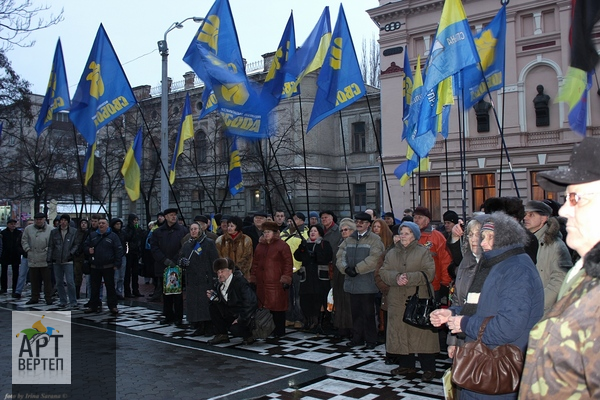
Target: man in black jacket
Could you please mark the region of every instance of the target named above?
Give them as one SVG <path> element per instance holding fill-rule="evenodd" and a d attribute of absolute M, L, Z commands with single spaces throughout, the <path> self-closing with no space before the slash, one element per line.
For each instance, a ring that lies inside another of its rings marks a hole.
<path fill-rule="evenodd" d="M 59 297 L 59 308 L 78 309 L 74 279 L 73 258 L 79 249 L 79 244 L 76 240 L 76 229 L 70 226 L 70 215 L 64 214 L 59 217 L 59 226 L 51 231 L 48 245 L 47 262 L 49 266 L 52 266 L 56 282 L 56 286 Z M 67 293 L 65 289 L 63 282 L 67 282 Z"/>
<path fill-rule="evenodd" d="M 17 284 L 21 259 L 23 252 L 21 244 L 22 232 L 16 228 L 18 222 L 14 219 L 9 219 L 7 222 L 7 228 L 1 231 L 2 246 L 1 263 L 0 294 L 7 293 L 8 287 L 8 266 L 11 265 L 12 269 L 12 289 L 14 295 Z"/>
<path fill-rule="evenodd" d="M 102 280 L 104 279 L 107 295 L 107 301 L 110 312 L 114 315 L 118 314 L 114 275 L 114 271 L 122 267 L 123 249 L 120 238 L 115 233 L 110 230 L 108 220 L 103 217 L 98 220 L 98 230 L 90 234 L 84 245 L 84 253 L 89 256 L 91 267 L 91 296 L 89 308 L 84 311 L 86 313 L 97 312 L 101 311 L 100 289 Z"/>
<path fill-rule="evenodd" d="M 243 337 L 243 344 L 250 344 L 254 342 L 250 325 L 251 319 L 257 308 L 257 297 L 240 270 L 236 268 L 233 261 L 227 258 L 218 258 L 213 264 L 213 268 L 218 277 L 218 281 L 215 285 L 215 290 L 207 290 L 207 296 L 211 301 L 209 307 L 212 321 L 215 327 L 216 335 L 207 343 L 214 344 L 229 343 L 228 330 L 235 336 Z"/>
<path fill-rule="evenodd" d="M 187 233 L 187 229 L 178 223 L 177 208 L 169 208 L 164 211 L 165 223 L 155 230 L 150 240 L 151 251 L 155 262 L 155 274 L 158 279 L 158 285 L 151 300 L 157 300 L 158 297 L 163 294 L 163 274 L 166 267 L 172 267 L 176 265 L 177 257 L 182 245 L 182 240 Z M 183 298 L 182 294 L 171 294 L 163 296 L 163 310 L 165 317 L 160 323 L 165 324 L 173 323 L 180 324 L 183 317 Z"/>
<path fill-rule="evenodd" d="M 124 231 L 127 244 L 126 267 L 124 281 L 124 289 L 125 297 L 133 298 L 142 296 L 139 291 L 138 272 L 139 274 L 139 260 L 142 254 L 143 244 L 144 246 L 145 232 L 141 228 L 139 224 L 139 217 L 135 214 L 129 214 L 128 219 L 128 223 Z"/>

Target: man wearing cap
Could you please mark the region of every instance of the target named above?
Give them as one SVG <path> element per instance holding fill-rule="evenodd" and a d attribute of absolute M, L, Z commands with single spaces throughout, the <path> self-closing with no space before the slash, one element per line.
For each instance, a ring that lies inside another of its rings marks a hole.
<path fill-rule="evenodd" d="M 48 266 L 52 265 L 52 269 L 54 273 L 59 299 L 59 308 L 78 309 L 75 286 L 73 264 L 73 259 L 79 248 L 80 243 L 76 241 L 76 229 L 69 226 L 71 217 L 67 214 L 62 214 L 59 219 L 59 226 L 51 231 L 48 245 L 47 260 Z M 67 291 L 65 292 L 64 281 L 67 285 Z"/>
<path fill-rule="evenodd" d="M 42 212 L 34 214 L 34 224 L 27 226 L 24 231 L 21 242 L 24 252 L 27 253 L 31 284 L 31 299 L 25 304 L 36 304 L 39 302 L 42 280 L 44 285 L 45 300 L 48 306 L 52 304 L 53 287 L 51 281 L 51 272 L 47 262 L 48 245 L 52 228 L 46 223 L 46 215 Z"/>
<path fill-rule="evenodd" d="M 8 292 L 8 266 L 11 265 L 12 269 L 12 290 L 14 295 L 19 274 L 19 268 L 23 251 L 21 244 L 22 234 L 20 230 L 16 229 L 17 221 L 11 218 L 7 222 L 7 228 L 6 228 L 0 232 L 2 240 L 1 270 L 0 281 L 0 295 Z"/>
<path fill-rule="evenodd" d="M 336 265 L 340 272 L 345 274 L 344 289 L 351 296 L 352 332 L 352 340 L 347 343 L 348 348 L 366 345 L 370 350 L 377 346 L 377 328 L 375 318 L 375 296 L 379 291 L 374 279 L 374 272 L 380 257 L 384 251 L 384 246 L 379 236 L 369 231 L 371 216 L 364 212 L 360 212 L 355 215 L 356 231 L 347 238 L 340 244 L 336 257 Z"/>
<path fill-rule="evenodd" d="M 244 227 L 242 232 L 246 235 L 252 239 L 253 246 L 253 250 L 255 250 L 259 242 L 259 239 L 262 235 L 262 224 L 266 221 L 267 213 L 263 212 L 256 212 L 253 217 L 253 225 Z"/>
<path fill-rule="evenodd" d="M 169 208 L 164 211 L 165 223 L 154 231 L 150 239 L 150 245 L 152 254 L 155 261 L 155 275 L 158 279 L 157 287 L 151 299 L 154 301 L 163 294 L 163 275 L 165 268 L 175 266 L 178 255 L 182 245 L 182 241 L 187 232 L 184 226 L 177 223 L 177 208 Z M 183 298 L 181 294 L 163 295 L 163 310 L 165 317 L 161 322 L 162 324 L 181 323 L 183 316 Z"/>
<path fill-rule="evenodd" d="M 452 262 L 452 258 L 447 248 L 445 237 L 438 231 L 432 228 L 430 224 L 432 217 L 431 213 L 428 208 L 420 206 L 415 208 L 414 213 L 414 221 L 419 227 L 421 231 L 421 236 L 418 242 L 430 250 L 434 259 L 436 270 L 435 276 L 432 284 L 436 293 L 436 297 L 439 301 L 443 297 L 448 294 L 449 290 L 448 288 L 452 280 L 448 272 L 448 267 Z"/>
<path fill-rule="evenodd" d="M 529 201 L 525 206 L 525 216 L 523 222 L 524 227 L 534 234 L 539 244 L 538 249 L 536 266 L 542 280 L 544 288 L 544 312 L 548 312 L 557 299 L 558 293 L 565 276 L 565 272 L 572 267 L 571 257 L 567 247 L 560 236 L 560 225 L 556 218 L 552 217 L 552 210 L 550 206 L 540 201 Z"/>
<path fill-rule="evenodd" d="M 558 301 L 536 326 L 531 330 L 525 366 L 520 386 L 520 399 L 535 399 L 600 398 L 600 375 L 598 369 L 600 358 L 600 343 L 598 336 L 600 321 L 598 317 L 600 310 L 600 232 L 597 221 L 600 210 L 600 138 L 587 137 L 579 144 L 574 147 L 568 168 L 539 173 L 536 180 L 544 190 L 554 192 L 564 191 L 566 200 L 559 212 L 560 216 L 567 218 L 567 245 L 579 253 L 581 257 L 567 275 L 560 291 Z"/>

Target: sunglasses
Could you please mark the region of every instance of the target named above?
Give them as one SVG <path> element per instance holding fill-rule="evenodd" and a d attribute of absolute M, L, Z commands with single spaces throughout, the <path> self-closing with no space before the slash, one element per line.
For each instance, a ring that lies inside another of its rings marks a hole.
<path fill-rule="evenodd" d="M 572 192 L 568 193 L 565 193 L 565 202 L 568 202 L 570 206 L 574 207 L 578 204 L 580 200 L 585 199 L 589 199 L 589 196 L 597 194 L 598 193 L 586 193 L 580 194 Z"/>

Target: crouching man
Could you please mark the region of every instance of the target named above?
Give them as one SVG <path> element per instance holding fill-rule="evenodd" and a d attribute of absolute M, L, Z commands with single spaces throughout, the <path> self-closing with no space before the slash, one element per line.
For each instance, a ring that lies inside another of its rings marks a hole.
<path fill-rule="evenodd" d="M 211 300 L 209 307 L 211 318 L 215 328 L 215 337 L 207 342 L 213 345 L 229 342 L 228 331 L 234 336 L 243 337 L 243 344 L 250 344 L 254 342 L 250 325 L 251 319 L 257 308 L 257 297 L 240 270 L 236 268 L 233 261 L 227 258 L 219 258 L 213 262 L 213 268 L 217 275 L 218 281 L 215 285 L 215 290 L 207 290 L 207 297 Z"/>

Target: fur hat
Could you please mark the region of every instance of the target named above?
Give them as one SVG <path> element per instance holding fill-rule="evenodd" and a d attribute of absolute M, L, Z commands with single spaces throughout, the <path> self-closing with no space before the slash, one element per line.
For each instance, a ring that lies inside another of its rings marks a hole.
<path fill-rule="evenodd" d="M 419 215 L 427 217 L 430 220 L 432 220 L 432 216 L 430 211 L 429 209 L 425 207 L 419 206 L 420 207 L 416 207 L 413 214 L 415 215 Z"/>
<path fill-rule="evenodd" d="M 226 269 L 235 270 L 235 264 L 232 259 L 226 258 L 217 258 L 213 263 L 213 270 L 216 272 L 220 270 Z"/>
<path fill-rule="evenodd" d="M 279 232 L 279 228 L 278 224 L 272 221 L 265 221 L 262 225 L 261 227 L 263 231 L 268 230 L 275 232 Z"/>

